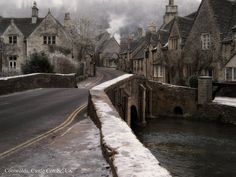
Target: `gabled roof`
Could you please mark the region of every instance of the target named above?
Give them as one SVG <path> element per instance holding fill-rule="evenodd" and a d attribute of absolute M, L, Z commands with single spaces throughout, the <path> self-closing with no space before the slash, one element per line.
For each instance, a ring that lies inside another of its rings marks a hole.
<path fill-rule="evenodd" d="M 110 37 L 110 35 L 107 31 L 105 32 L 104 32 L 98 35 L 98 37 L 97 35 L 95 39 L 98 41 L 99 41 L 104 37 Z"/>
<path fill-rule="evenodd" d="M 216 19 L 216 23 L 218 24 L 220 32 L 224 34 L 228 33 L 232 29 L 235 24 L 236 26 L 236 1 L 234 0 L 208 0 L 210 5 L 212 9 L 214 14 L 214 18 Z"/>
<path fill-rule="evenodd" d="M 143 59 L 144 57 L 144 52 L 145 48 L 143 45 L 142 48 L 131 58 L 134 59 Z"/>
<path fill-rule="evenodd" d="M 194 19 L 185 17 L 176 17 L 176 22 L 178 26 L 180 35 L 183 41 L 184 44 L 187 39 L 187 37 L 188 37 L 193 25 L 194 21 Z"/>
<path fill-rule="evenodd" d="M 116 39 L 113 37 L 109 38 L 108 40 L 106 40 L 99 45 L 96 52 L 100 52 L 99 53 L 103 51 L 107 46 L 108 45 L 110 44 L 108 43 L 114 42 L 118 45 L 116 46 L 120 46 Z"/>
<path fill-rule="evenodd" d="M 195 19 L 194 18 L 196 17 L 197 13 L 197 12 L 198 11 L 194 12 L 184 17 Z"/>
<path fill-rule="evenodd" d="M 162 45 L 164 46 L 168 41 L 169 36 L 171 28 L 174 22 L 174 19 L 172 20 L 167 24 L 166 25 L 161 27 L 158 31 L 158 40 L 160 41 L 161 45 Z"/>
<path fill-rule="evenodd" d="M 39 18 L 37 19 L 37 23 L 33 24 L 32 23 L 32 19 L 30 18 L 0 18 L 0 34 L 4 33 L 7 28 L 11 23 L 12 19 L 14 23 L 24 35 L 26 37 L 28 37 L 39 25 L 43 20 L 45 18 Z"/>

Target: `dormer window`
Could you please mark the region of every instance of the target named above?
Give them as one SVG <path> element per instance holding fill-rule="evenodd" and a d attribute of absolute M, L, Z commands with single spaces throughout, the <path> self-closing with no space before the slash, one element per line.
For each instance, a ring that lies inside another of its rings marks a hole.
<path fill-rule="evenodd" d="M 9 38 L 9 44 L 17 44 L 17 36 L 15 35 L 10 35 Z"/>
<path fill-rule="evenodd" d="M 202 50 L 209 50 L 211 45 L 211 41 L 210 34 L 208 33 L 203 33 L 201 36 Z"/>
<path fill-rule="evenodd" d="M 44 36 L 43 39 L 43 43 L 48 45 L 52 45 L 56 44 L 56 36 Z"/>

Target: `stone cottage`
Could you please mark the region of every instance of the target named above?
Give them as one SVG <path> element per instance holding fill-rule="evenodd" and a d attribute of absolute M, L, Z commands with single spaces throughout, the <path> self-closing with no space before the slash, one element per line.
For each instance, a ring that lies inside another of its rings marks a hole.
<path fill-rule="evenodd" d="M 100 66 L 111 68 L 117 68 L 118 60 L 119 56 L 120 46 L 116 39 L 113 36 L 112 38 L 108 32 L 105 32 L 96 37 L 96 48 L 95 46 L 96 59 L 97 65 Z"/>
<path fill-rule="evenodd" d="M 184 59 L 185 64 L 191 66 L 187 72 L 191 75 L 205 75 L 212 76 L 214 80 L 220 81 L 231 80 L 233 79 L 234 64 L 233 63 L 235 51 L 235 33 L 234 28 L 236 24 L 236 2 L 233 0 L 202 0 L 202 1 L 196 15 L 192 29 L 186 42 L 186 45 L 184 51 L 185 54 Z"/>
<path fill-rule="evenodd" d="M 40 18 L 38 15 L 39 10 L 35 1 L 32 8 L 32 14 L 30 18 L 8 18 L 0 17 L 0 26 L 1 46 L 5 46 L 1 48 L 1 65 L 0 72 L 5 73 L 10 73 L 17 74 L 21 73 L 21 64 L 30 57 L 31 54 L 35 52 L 43 52 L 46 54 L 52 53 L 56 51 L 63 53 L 68 56 L 72 57 L 72 46 L 71 39 L 64 27 L 51 13 L 50 10 L 44 18 Z"/>

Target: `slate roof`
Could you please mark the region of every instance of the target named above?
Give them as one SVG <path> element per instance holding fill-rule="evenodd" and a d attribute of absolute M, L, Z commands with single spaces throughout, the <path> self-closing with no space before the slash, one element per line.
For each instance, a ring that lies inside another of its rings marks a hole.
<path fill-rule="evenodd" d="M 213 11 L 216 22 L 218 24 L 220 32 L 222 33 L 222 40 L 225 40 L 230 34 L 232 29 L 236 24 L 236 1 L 234 0 L 208 0 L 211 7 Z"/>
<path fill-rule="evenodd" d="M 197 12 L 198 11 L 194 12 L 184 17 L 195 19 L 194 18 L 196 17 L 197 13 Z"/>
<path fill-rule="evenodd" d="M 26 37 L 28 37 L 39 25 L 43 20 L 45 18 L 39 18 L 38 17 L 37 22 L 36 24 L 32 24 L 32 19 L 30 18 L 2 18 L 1 16 L 0 21 L 0 34 L 4 33 L 7 28 L 11 23 L 11 19 L 12 21 L 13 19 L 14 23 L 24 35 Z"/>
<path fill-rule="evenodd" d="M 168 42 L 169 34 L 170 34 L 170 30 L 174 22 L 174 19 L 172 20 L 167 24 L 166 25 L 161 27 L 158 32 L 158 39 L 163 46 Z"/>
<path fill-rule="evenodd" d="M 115 42 L 119 45 L 115 38 L 113 37 L 109 38 L 111 39 L 106 40 L 99 46 L 97 51 L 100 52 L 102 52 L 110 42 L 114 41 Z"/>
<path fill-rule="evenodd" d="M 188 37 L 193 25 L 194 21 L 194 19 L 185 17 L 176 17 L 176 21 L 178 26 L 181 37 L 183 41 L 183 45 L 185 43 Z"/>
<path fill-rule="evenodd" d="M 133 59 L 144 59 L 144 53 L 145 47 L 143 46 L 133 57 Z"/>

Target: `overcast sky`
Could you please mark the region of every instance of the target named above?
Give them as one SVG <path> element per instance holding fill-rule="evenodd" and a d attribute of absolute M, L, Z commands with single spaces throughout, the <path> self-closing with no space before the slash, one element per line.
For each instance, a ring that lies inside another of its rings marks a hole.
<path fill-rule="evenodd" d="M 81 16 L 88 16 L 93 19 L 98 21 L 104 18 L 109 23 L 111 28 L 110 31 L 114 33 L 118 31 L 120 27 L 131 25 L 135 25 L 140 26 L 145 28 L 149 24 L 153 22 L 158 26 L 160 26 L 163 20 L 163 16 L 165 11 L 165 5 L 168 4 L 169 0 L 37 0 L 38 7 L 40 11 L 40 16 L 45 16 L 49 8 L 50 8 L 53 14 L 62 21 L 65 12 L 70 12 L 73 18 L 78 18 Z M 0 15 L 6 17 L 15 17 L 13 16 L 22 17 L 26 17 L 31 15 L 31 7 L 33 3 L 33 0 L 0 0 Z M 179 5 L 179 15 L 187 15 L 187 14 L 197 10 L 201 0 L 175 0 L 175 4 Z"/>

